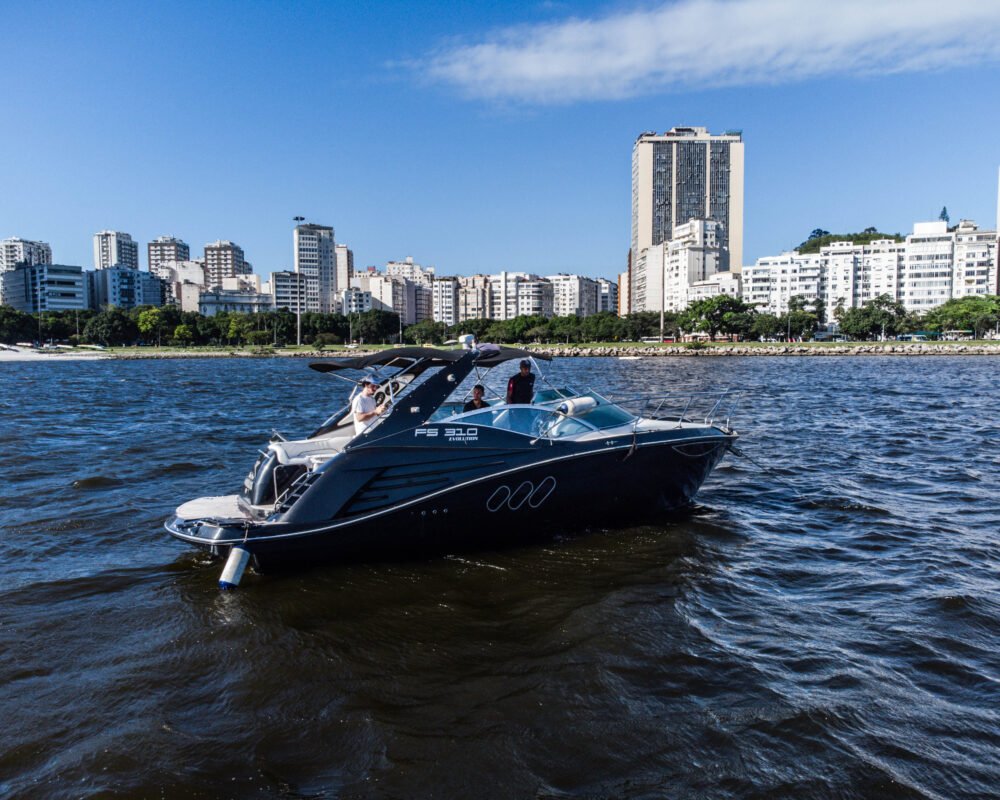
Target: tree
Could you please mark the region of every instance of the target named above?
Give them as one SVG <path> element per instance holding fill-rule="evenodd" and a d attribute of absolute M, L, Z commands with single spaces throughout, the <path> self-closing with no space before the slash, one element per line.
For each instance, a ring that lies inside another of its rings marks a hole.
<path fill-rule="evenodd" d="M 946 206 L 943 206 L 941 211 L 939 215 L 939 220 L 944 221 L 947 223 L 950 223 L 950 217 Z"/>
<path fill-rule="evenodd" d="M 174 341 L 185 347 L 191 344 L 195 337 L 194 332 L 190 326 L 186 324 L 180 324 L 175 327 L 173 334 Z"/>
<path fill-rule="evenodd" d="M 252 331 L 252 322 L 250 315 L 241 313 L 231 313 L 229 317 L 227 333 L 227 338 L 231 340 L 235 340 L 237 344 L 241 344 L 246 341 L 248 336 Z"/>
<path fill-rule="evenodd" d="M 853 339 L 871 339 L 894 336 L 906 329 L 907 315 L 903 305 L 888 295 L 880 295 L 860 308 L 852 308 L 845 311 L 839 321 L 841 332 Z"/>
<path fill-rule="evenodd" d="M 986 296 L 979 295 L 952 299 L 927 313 L 926 322 L 928 328 L 939 331 L 958 330 L 972 330 L 976 338 L 980 338 L 984 332 L 997 326 L 1000 321 L 1000 297 L 994 295 Z"/>
<path fill-rule="evenodd" d="M 34 317 L 28 313 L 17 310 L 7 305 L 1 305 L 0 310 L 0 342 L 11 344 L 21 341 L 33 340 L 37 335 L 38 324 Z"/>
<path fill-rule="evenodd" d="M 92 343 L 97 343 L 107 346 L 118 346 L 132 343 L 138 338 L 139 332 L 137 325 L 126 312 L 117 307 L 111 306 L 96 315 L 86 323 L 83 333 L 84 339 Z"/>
<path fill-rule="evenodd" d="M 691 303 L 680 316 L 678 321 L 682 329 L 689 331 L 700 331 L 709 333 L 710 339 L 714 341 L 720 331 L 737 333 L 741 330 L 748 331 L 752 324 L 746 315 L 753 315 L 754 308 L 738 298 L 727 295 L 718 295 L 713 297 Z"/>
<path fill-rule="evenodd" d="M 808 240 L 819 239 L 825 236 L 829 236 L 830 232 L 820 228 L 816 228 L 809 234 Z"/>
<path fill-rule="evenodd" d="M 784 332 L 781 322 L 777 316 L 769 313 L 757 313 L 754 317 L 750 332 L 750 334 L 761 341 L 774 338 L 780 333 Z"/>
<path fill-rule="evenodd" d="M 144 309 L 138 314 L 137 325 L 139 331 L 146 337 L 155 336 L 159 347 L 161 343 L 161 336 L 166 324 L 162 310 L 156 307 L 150 307 Z"/>
<path fill-rule="evenodd" d="M 445 339 L 446 333 L 446 327 L 444 323 L 436 322 L 432 320 L 423 320 L 420 322 L 405 328 L 403 336 L 404 342 L 420 344 L 431 344 L 438 345 L 442 344 Z"/>

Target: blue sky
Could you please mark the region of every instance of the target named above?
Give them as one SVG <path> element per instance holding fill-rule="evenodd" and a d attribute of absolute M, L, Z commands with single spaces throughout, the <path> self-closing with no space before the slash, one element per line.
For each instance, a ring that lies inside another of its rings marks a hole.
<path fill-rule="evenodd" d="M 990 228 L 995 224 L 1000 141 L 1000 4 L 965 0 L 842 0 L 829 8 L 788 0 L 684 0 L 672 3 L 267 3 L 16 3 L 0 0 L 5 40 L 0 52 L 0 90 L 7 112 L 0 133 L 4 187 L 0 195 L 0 234 L 49 241 L 57 262 L 92 266 L 92 233 L 105 228 L 128 231 L 142 243 L 164 233 L 181 236 L 199 256 L 206 241 L 236 240 L 261 274 L 291 266 L 292 216 L 332 225 L 362 266 L 410 256 L 444 274 L 522 270 L 546 274 L 563 271 L 610 277 L 624 268 L 629 237 L 631 145 L 639 132 L 688 125 L 743 130 L 746 144 L 745 261 L 791 248 L 818 226 L 833 231 L 878 228 L 906 233 L 914 221 L 935 219 L 941 208 Z"/>

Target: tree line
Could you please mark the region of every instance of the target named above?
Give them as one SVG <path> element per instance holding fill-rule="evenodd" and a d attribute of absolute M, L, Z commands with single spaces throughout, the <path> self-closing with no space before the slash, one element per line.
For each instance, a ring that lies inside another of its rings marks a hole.
<path fill-rule="evenodd" d="M 285 346 L 297 342 L 296 315 L 286 310 L 251 314 L 226 311 L 210 317 L 169 306 L 50 312 L 31 314 L 0 305 L 0 342 L 11 344 L 26 341 L 115 346 L 138 344 L 184 346 Z M 638 341 L 659 336 L 661 317 L 658 312 L 639 312 L 620 317 L 608 311 L 585 317 L 520 316 L 510 320 L 473 319 L 451 326 L 427 320 L 401 328 L 398 313 L 375 310 L 358 314 L 302 313 L 300 338 L 305 345 L 322 346 L 354 342 L 372 344 L 439 344 L 470 332 L 481 341 L 512 343 L 524 342 L 563 343 Z M 821 300 L 793 296 L 786 313 L 779 315 L 764 312 L 738 298 L 721 295 L 692 303 L 683 311 L 663 314 L 663 336 L 677 340 L 686 333 L 701 333 L 713 340 L 719 337 L 769 341 L 812 338 L 827 313 Z M 868 340 L 917 332 L 970 331 L 977 339 L 1000 326 L 1000 297 L 978 296 L 954 299 L 921 315 L 908 311 L 896 300 L 885 294 L 858 308 L 837 307 L 832 313 L 845 337 Z"/>

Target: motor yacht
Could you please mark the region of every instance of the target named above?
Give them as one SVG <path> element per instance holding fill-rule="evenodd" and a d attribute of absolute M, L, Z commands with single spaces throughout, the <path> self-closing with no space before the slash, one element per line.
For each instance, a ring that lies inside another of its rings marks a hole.
<path fill-rule="evenodd" d="M 174 537 L 228 559 L 220 583 L 225 589 L 237 585 L 247 563 L 259 570 L 331 559 L 351 559 L 466 550 L 592 527 L 617 527 L 689 506 L 702 483 L 738 437 L 728 420 L 737 396 L 727 391 L 717 393 L 706 414 L 695 416 L 691 397 L 679 412 L 666 413 L 668 395 L 614 400 L 593 390 L 574 390 L 537 381 L 531 403 L 510 405 L 503 396 L 488 397 L 486 408 L 463 411 L 473 383 L 488 383 L 488 371 L 512 361 L 529 360 L 540 377 L 538 361 L 550 358 L 525 350 L 466 342 L 466 349 L 403 347 L 354 357 L 316 361 L 309 366 L 320 373 L 348 380 L 357 393 L 359 373 L 377 384 L 375 400 L 388 408 L 360 433 L 356 433 L 350 400 L 305 438 L 291 440 L 276 434 L 265 446 L 236 494 L 201 498 L 181 505 L 165 526 Z"/>

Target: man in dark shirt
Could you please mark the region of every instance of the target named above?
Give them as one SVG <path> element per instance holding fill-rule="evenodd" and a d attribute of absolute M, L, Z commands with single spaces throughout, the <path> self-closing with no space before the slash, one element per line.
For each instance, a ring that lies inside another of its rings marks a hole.
<path fill-rule="evenodd" d="M 530 404 L 533 397 L 535 376 L 531 371 L 530 363 L 526 360 L 521 360 L 519 373 L 512 376 L 508 382 L 506 400 L 507 404 Z"/>
<path fill-rule="evenodd" d="M 485 388 L 481 385 L 477 384 L 472 391 L 472 399 L 465 403 L 463 409 L 463 413 L 472 411 L 488 407 L 488 403 L 483 399 Z"/>

